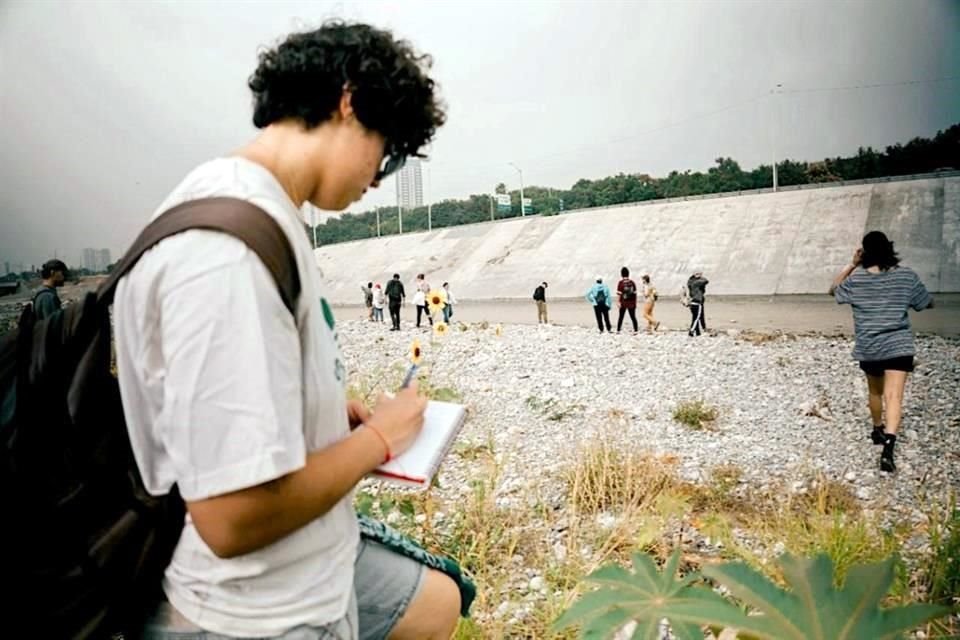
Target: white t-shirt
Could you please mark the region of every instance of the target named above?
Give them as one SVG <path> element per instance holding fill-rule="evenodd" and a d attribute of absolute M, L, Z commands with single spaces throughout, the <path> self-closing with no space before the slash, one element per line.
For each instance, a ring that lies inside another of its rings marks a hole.
<path fill-rule="evenodd" d="M 261 484 L 303 467 L 307 452 L 324 448 L 349 435 L 345 395 L 345 369 L 338 345 L 333 314 L 321 291 L 317 267 L 297 210 L 272 174 L 261 166 L 241 158 L 221 158 L 202 165 L 189 174 L 160 207 L 154 216 L 183 201 L 212 196 L 236 196 L 258 205 L 277 220 L 295 252 L 301 285 L 295 320 L 284 305 L 268 269 L 242 241 L 217 231 L 191 230 L 166 239 L 147 253 L 117 287 L 114 309 L 118 371 L 123 404 L 133 451 L 149 492 L 166 493 L 175 482 L 185 500 L 198 500 Z M 171 604 L 188 620 L 208 631 L 242 637 L 274 636 L 301 624 L 323 625 L 344 617 L 353 588 L 354 561 L 359 537 L 351 493 L 325 515 L 265 548 L 236 558 L 219 559 L 200 538 L 189 516 L 162 585 Z"/>

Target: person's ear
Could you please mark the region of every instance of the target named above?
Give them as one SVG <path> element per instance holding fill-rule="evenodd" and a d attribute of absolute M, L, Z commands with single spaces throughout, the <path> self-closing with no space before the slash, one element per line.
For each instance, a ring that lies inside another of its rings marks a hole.
<path fill-rule="evenodd" d="M 344 120 L 348 120 L 355 117 L 355 113 L 352 104 L 352 92 L 350 88 L 346 86 L 344 86 L 339 103 L 337 112 L 340 118 Z"/>

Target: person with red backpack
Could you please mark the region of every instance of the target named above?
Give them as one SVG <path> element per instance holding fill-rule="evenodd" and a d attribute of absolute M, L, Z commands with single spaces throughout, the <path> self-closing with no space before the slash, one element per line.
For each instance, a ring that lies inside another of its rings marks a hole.
<path fill-rule="evenodd" d="M 346 370 L 331 306 L 324 294 L 298 212 L 305 201 L 326 210 L 343 210 L 418 153 L 445 120 L 423 57 L 388 32 L 365 25 L 331 22 L 316 30 L 293 34 L 259 56 L 259 65 L 250 79 L 258 137 L 235 153 L 198 166 L 171 192 L 157 214 L 197 198 L 234 198 L 257 205 L 279 225 L 290 244 L 302 292 L 289 312 L 265 263 L 243 243 L 219 232 L 193 229 L 159 242 L 117 285 L 115 306 L 117 359 L 121 395 L 133 452 L 148 492 L 158 496 L 177 486 L 189 516 L 163 578 L 164 599 L 143 630 L 147 638 L 197 637 L 334 638 L 438 638 L 451 636 L 462 603 L 451 578 L 360 536 L 353 501 L 355 487 L 369 472 L 409 447 L 421 429 L 426 401 L 413 384 L 391 398 L 381 397 L 373 411 L 346 397 Z"/>
<path fill-rule="evenodd" d="M 635 282 L 629 278 L 629 269 L 624 266 L 620 270 L 621 278 L 617 285 L 617 295 L 618 299 L 619 315 L 617 323 L 617 333 L 621 332 L 623 322 L 625 314 L 628 313 L 632 322 L 634 334 L 638 333 L 638 322 L 636 316 L 636 311 L 638 295 L 637 286 Z"/>

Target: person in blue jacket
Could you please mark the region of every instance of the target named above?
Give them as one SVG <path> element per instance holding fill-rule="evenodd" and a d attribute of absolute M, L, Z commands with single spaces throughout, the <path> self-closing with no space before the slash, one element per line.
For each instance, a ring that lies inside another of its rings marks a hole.
<path fill-rule="evenodd" d="M 587 293 L 586 298 L 593 306 L 597 324 L 600 333 L 606 332 L 611 332 L 611 324 L 609 314 L 610 306 L 612 301 L 611 292 L 608 286 L 603 283 L 602 276 L 598 275 L 595 283 Z"/>

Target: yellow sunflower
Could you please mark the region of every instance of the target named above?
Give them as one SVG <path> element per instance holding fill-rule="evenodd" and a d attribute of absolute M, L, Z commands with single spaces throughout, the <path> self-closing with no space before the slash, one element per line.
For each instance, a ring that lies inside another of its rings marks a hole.
<path fill-rule="evenodd" d="M 422 360 L 422 350 L 418 339 L 414 339 L 410 347 L 410 360 L 413 365 L 419 365 Z"/>
<path fill-rule="evenodd" d="M 439 321 L 434 324 L 434 330 L 435 334 L 441 337 L 445 336 L 448 333 L 449 327 L 444 321 Z"/>
<path fill-rule="evenodd" d="M 446 303 L 446 295 L 444 291 L 435 289 L 427 293 L 426 302 L 431 315 L 441 313 Z"/>

